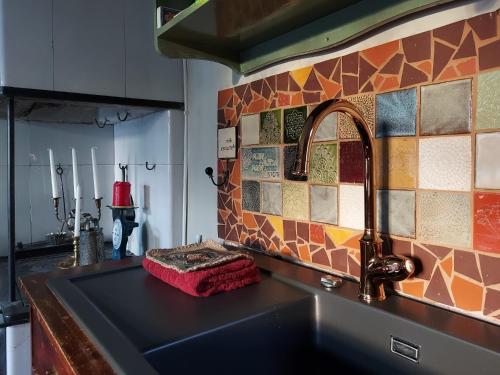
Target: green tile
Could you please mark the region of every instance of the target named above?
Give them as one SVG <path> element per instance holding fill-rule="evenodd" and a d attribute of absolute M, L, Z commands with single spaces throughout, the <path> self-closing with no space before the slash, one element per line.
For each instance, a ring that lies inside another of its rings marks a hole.
<path fill-rule="evenodd" d="M 306 105 L 301 107 L 291 108 L 284 110 L 284 143 L 297 143 L 301 135 L 307 116 L 307 109 Z"/>
<path fill-rule="evenodd" d="M 477 107 L 477 129 L 491 129 L 500 128 L 500 116 L 497 115 L 500 113 L 500 71 L 492 71 L 494 72 L 484 73 L 479 75 L 478 80 Z"/>
<path fill-rule="evenodd" d="M 262 112 L 260 115 L 260 134 L 259 136 L 260 144 L 281 144 L 281 129 L 282 125 L 281 114 L 281 110 L 273 110 L 275 111 Z"/>
<path fill-rule="evenodd" d="M 287 182 L 282 183 L 283 205 L 283 217 L 290 218 L 300 220 L 309 220 L 309 202 L 308 185 L 305 183 Z"/>
<path fill-rule="evenodd" d="M 310 181 L 316 183 L 333 184 L 337 182 L 337 173 L 338 169 L 337 162 L 337 144 L 314 144 L 311 151 L 310 168 Z"/>

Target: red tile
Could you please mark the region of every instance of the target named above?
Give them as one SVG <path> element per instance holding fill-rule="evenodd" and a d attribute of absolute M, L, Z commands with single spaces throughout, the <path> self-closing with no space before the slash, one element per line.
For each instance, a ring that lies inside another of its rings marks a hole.
<path fill-rule="evenodd" d="M 425 293 L 425 297 L 433 301 L 441 303 L 448 305 L 453 306 L 453 303 L 451 298 L 447 287 L 443 277 L 438 266 L 435 271 L 433 276 L 429 284 Z"/>
<path fill-rule="evenodd" d="M 390 42 L 362 51 L 362 55 L 371 63 L 377 67 L 379 67 L 384 63 L 395 53 L 399 50 L 399 40 L 394 41 Z"/>
<path fill-rule="evenodd" d="M 339 59 L 337 57 L 336 59 L 332 59 L 322 62 L 318 63 L 314 65 L 314 69 L 321 75 L 325 78 L 329 79 Z"/>
<path fill-rule="evenodd" d="M 309 225 L 310 235 L 310 241 L 319 244 L 324 244 L 325 242 L 325 235 L 324 230 L 322 225 L 315 224 L 311 224 Z"/>
<path fill-rule="evenodd" d="M 295 241 L 297 237 L 296 228 L 296 222 L 291 220 L 283 220 L 284 236 L 284 241 Z"/>
<path fill-rule="evenodd" d="M 417 269 L 415 273 L 415 276 L 421 279 L 430 280 L 434 269 L 435 264 L 437 259 L 429 252 L 418 246 L 414 245 L 414 250 L 413 255 Z"/>
<path fill-rule="evenodd" d="M 493 12 L 480 15 L 472 18 L 467 21 L 478 37 L 482 40 L 490 38 L 496 36 L 497 30 L 497 18 L 495 12 Z"/>
<path fill-rule="evenodd" d="M 312 69 L 304 85 L 304 90 L 313 91 L 320 91 L 322 88 L 315 73 L 314 69 Z"/>
<path fill-rule="evenodd" d="M 354 76 L 346 75 L 342 75 L 343 93 L 344 97 L 345 96 L 353 95 L 358 93 L 358 77 Z"/>
<path fill-rule="evenodd" d="M 309 224 L 307 223 L 297 222 L 297 235 L 298 237 L 303 239 L 305 242 L 309 242 Z"/>
<path fill-rule="evenodd" d="M 301 90 L 301 88 L 297 82 L 293 79 L 291 75 L 289 77 L 289 91 L 296 92 L 302 91 Z"/>
<path fill-rule="evenodd" d="M 463 33 L 465 21 L 460 21 L 435 29 L 433 32 L 434 37 L 440 39 L 456 46 L 458 46 L 461 40 Z"/>
<path fill-rule="evenodd" d="M 360 141 L 340 142 L 339 161 L 339 178 L 341 183 L 363 183 L 364 179 L 364 158 L 362 145 Z"/>
<path fill-rule="evenodd" d="M 474 195 L 474 232 L 473 245 L 475 249 L 492 252 L 500 253 L 500 194 L 477 192 Z"/>
<path fill-rule="evenodd" d="M 316 92 L 312 93 L 308 92 L 303 92 L 302 95 L 303 99 L 303 103 L 299 103 L 302 104 L 312 104 L 319 103 L 321 100 L 320 96 L 320 92 Z"/>
<path fill-rule="evenodd" d="M 260 95 L 262 94 L 263 81 L 261 78 L 260 80 L 254 81 L 250 83 L 250 86 L 252 90 L 256 93 Z"/>
<path fill-rule="evenodd" d="M 380 73 L 385 74 L 399 74 L 401 68 L 404 55 L 402 54 L 395 54 L 380 71 Z"/>
<path fill-rule="evenodd" d="M 473 32 L 469 32 L 469 33 L 453 57 L 453 59 L 457 59 L 476 56 L 476 47 L 472 33 Z"/>
<path fill-rule="evenodd" d="M 454 255 L 454 270 L 459 273 L 463 275 L 467 276 L 479 282 L 482 282 L 481 275 L 480 275 L 476 259 L 475 254 L 469 251 L 455 250 Z"/>
<path fill-rule="evenodd" d="M 360 89 L 362 88 L 364 84 L 368 81 L 377 70 L 377 69 L 364 59 L 361 56 L 359 59 L 359 80 L 358 84 Z"/>
<path fill-rule="evenodd" d="M 481 254 L 479 254 L 479 260 L 482 278 L 485 286 L 488 286 L 500 283 L 500 258 Z"/>
<path fill-rule="evenodd" d="M 435 80 L 446 66 L 450 60 L 455 50 L 443 44 L 438 42 L 434 42 L 434 55 L 433 70 L 433 74 L 432 79 Z"/>
<path fill-rule="evenodd" d="M 490 314 L 498 310 L 500 310 L 500 291 L 488 288 L 486 290 L 484 309 L 483 313 L 486 315 Z"/>
<path fill-rule="evenodd" d="M 350 73 L 357 74 L 358 72 L 358 59 L 359 55 L 358 52 L 356 52 L 342 57 L 342 72 L 343 74 Z"/>
<path fill-rule="evenodd" d="M 347 253 L 347 249 L 340 249 L 338 250 L 334 250 L 331 252 L 332 262 L 332 267 L 336 270 L 346 273 L 348 272 L 348 267 L 347 259 L 348 255 Z"/>
<path fill-rule="evenodd" d="M 486 45 L 479 48 L 479 66 L 480 70 L 483 70 L 493 68 L 500 66 L 500 39 L 487 45 Z"/>
<path fill-rule="evenodd" d="M 360 266 L 352 257 L 348 255 L 347 258 L 348 258 L 349 272 L 350 275 L 360 278 Z"/>
<path fill-rule="evenodd" d="M 431 56 L 431 36 L 430 32 L 425 32 L 419 34 L 402 39 L 403 48 L 407 62 L 411 63 L 429 59 Z"/>
<path fill-rule="evenodd" d="M 331 267 L 330 261 L 326 252 L 325 249 L 320 249 L 320 250 L 313 254 L 312 257 L 312 262 L 318 264 L 323 265 L 329 267 Z"/>
<path fill-rule="evenodd" d="M 277 90 L 280 91 L 288 91 L 288 84 L 289 72 L 285 72 L 285 73 L 278 74 L 276 77 L 277 86 Z"/>
<path fill-rule="evenodd" d="M 426 82 L 428 79 L 427 75 L 423 72 L 421 70 L 417 69 L 409 64 L 405 63 L 403 69 L 403 71 L 400 86 L 402 88 L 406 87 L 420 83 Z"/>

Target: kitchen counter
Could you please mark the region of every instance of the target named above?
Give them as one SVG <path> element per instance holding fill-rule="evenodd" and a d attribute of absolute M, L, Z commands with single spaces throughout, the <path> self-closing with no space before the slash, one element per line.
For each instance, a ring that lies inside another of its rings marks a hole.
<path fill-rule="evenodd" d="M 201 304 L 188 302 L 189 308 L 179 315 L 174 309 L 166 325 L 175 323 L 178 327 L 164 328 L 163 333 L 145 333 L 137 347 L 137 355 L 144 356 L 153 364 L 155 349 L 151 350 L 150 345 L 157 347 L 160 341 L 165 341 L 160 353 L 162 357 L 169 356 L 171 365 L 176 369 L 176 358 L 181 365 L 187 343 L 202 345 L 205 339 L 207 347 L 237 347 L 242 340 L 230 341 L 238 337 L 256 338 L 254 343 L 249 342 L 245 349 L 260 350 L 263 362 L 268 361 L 267 371 L 281 363 L 280 358 L 298 358 L 301 354 L 285 355 L 278 350 L 279 346 L 269 347 L 270 338 L 283 334 L 283 342 L 292 342 L 293 338 L 285 334 L 297 323 L 282 317 L 291 315 L 283 309 L 271 314 L 271 321 L 280 324 L 268 324 L 270 319 L 264 320 L 266 327 L 253 318 L 263 315 L 258 311 L 268 309 L 272 294 L 281 294 L 281 302 L 310 301 L 293 317 L 302 316 L 311 318 L 316 356 L 314 371 L 323 372 L 321 362 L 331 367 L 332 360 L 320 361 L 321 353 L 330 352 L 339 360 L 332 366 L 343 367 L 346 363 L 375 366 L 382 372 L 390 371 L 428 373 L 463 373 L 494 374 L 500 367 L 500 327 L 398 296 L 391 296 L 384 302 L 368 305 L 357 301 L 357 283 L 345 281 L 341 287 L 332 291 L 326 291 L 319 286 L 321 272 L 292 264 L 255 252 L 255 261 L 262 271 L 264 282 L 253 291 L 248 287 L 238 292 L 248 300 L 260 301 L 247 311 L 251 319 L 245 319 L 240 308 L 235 308 L 238 291 L 207 299 L 212 307 L 197 308 Z M 103 374 L 125 372 L 126 365 L 93 328 L 94 320 L 81 319 L 80 311 L 69 312 L 46 285 L 47 280 L 82 279 L 83 275 L 98 274 L 135 268 L 136 283 L 142 278 L 154 288 L 171 288 L 137 270 L 142 258 L 130 258 L 122 261 L 116 261 L 69 270 L 30 276 L 21 279 L 21 287 L 27 303 L 32 304 L 33 364 L 37 374 L 54 373 L 65 374 L 84 373 Z M 397 337 L 420 347 L 419 363 L 414 363 L 389 351 L 391 337 Z M 117 321 L 108 332 L 113 337 L 113 329 L 121 329 L 123 335 L 115 335 L 117 340 L 139 342 L 135 336 L 139 322 L 128 333 Z M 186 326 L 178 326 L 182 315 L 186 316 Z M 224 301 L 219 307 L 220 314 L 214 306 L 217 300 Z M 221 329 L 224 318 L 233 321 Z M 123 301 L 132 303 L 127 295 L 122 295 Z M 275 291 L 266 295 L 263 287 Z M 112 308 L 101 304 L 101 311 Z M 185 357 L 186 365 L 195 365 Z M 250 361 L 248 368 L 260 361 Z M 191 325 L 189 321 L 196 322 L 196 329 Z M 266 359 L 264 353 L 272 353 Z M 187 319 L 186 311 L 192 314 Z M 210 367 L 200 362 L 205 369 Z M 108 317 L 114 313 L 107 311 Z"/>

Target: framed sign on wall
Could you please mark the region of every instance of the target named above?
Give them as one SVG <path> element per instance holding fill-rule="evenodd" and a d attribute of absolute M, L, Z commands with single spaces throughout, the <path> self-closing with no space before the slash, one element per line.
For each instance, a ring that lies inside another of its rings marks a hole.
<path fill-rule="evenodd" d="M 236 131 L 236 127 L 227 127 L 229 128 L 218 129 L 218 159 L 236 159 L 236 137 L 237 139 Z"/>

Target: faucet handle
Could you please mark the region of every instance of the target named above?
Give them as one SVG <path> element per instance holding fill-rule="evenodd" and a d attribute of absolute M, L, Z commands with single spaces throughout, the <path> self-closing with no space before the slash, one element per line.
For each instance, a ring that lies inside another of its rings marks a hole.
<path fill-rule="evenodd" d="M 409 258 L 402 256 L 389 255 L 384 257 L 373 259 L 375 260 L 368 265 L 368 271 L 372 278 L 378 281 L 399 281 L 409 278 L 415 271 L 415 266 L 413 261 Z"/>

